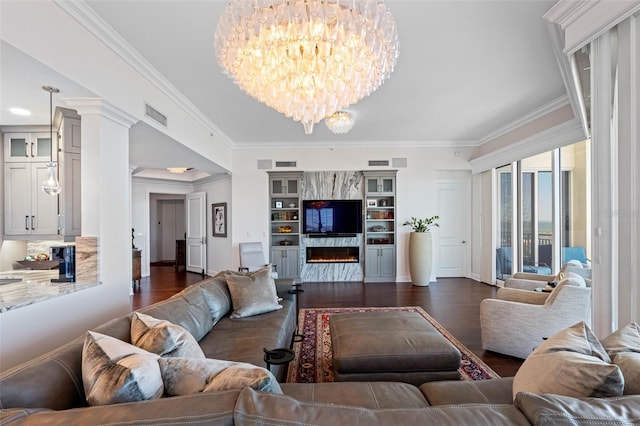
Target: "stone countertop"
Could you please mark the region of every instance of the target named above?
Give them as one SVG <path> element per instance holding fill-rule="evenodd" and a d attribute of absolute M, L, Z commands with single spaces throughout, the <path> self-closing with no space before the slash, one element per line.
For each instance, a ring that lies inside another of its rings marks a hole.
<path fill-rule="evenodd" d="M 99 282 L 78 282 L 52 283 L 50 280 L 59 276 L 58 270 L 12 270 L 14 271 L 0 272 L 0 280 L 4 281 L 9 283 L 4 284 L 0 283 L 0 313 L 6 312 L 20 307 L 29 305 L 56 297 L 99 285 Z"/>

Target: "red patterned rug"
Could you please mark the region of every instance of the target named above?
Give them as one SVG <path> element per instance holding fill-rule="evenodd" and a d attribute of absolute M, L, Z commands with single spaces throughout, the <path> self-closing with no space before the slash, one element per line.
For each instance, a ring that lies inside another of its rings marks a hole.
<path fill-rule="evenodd" d="M 317 383 L 333 381 L 331 342 L 329 328 L 329 318 L 332 314 L 339 313 L 369 312 L 376 311 L 402 311 L 417 312 L 428 321 L 461 352 L 461 366 L 459 370 L 462 380 L 480 380 L 500 377 L 494 371 L 447 331 L 420 307 L 393 307 L 373 308 L 327 308 L 299 309 L 299 326 L 302 336 L 302 340 L 294 343 L 293 348 L 296 357 L 289 365 L 286 383 Z"/>

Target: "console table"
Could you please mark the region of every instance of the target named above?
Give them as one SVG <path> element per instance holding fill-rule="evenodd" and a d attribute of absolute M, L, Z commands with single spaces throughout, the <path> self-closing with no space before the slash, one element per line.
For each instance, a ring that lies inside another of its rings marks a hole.
<path fill-rule="evenodd" d="M 177 272 L 182 265 L 186 270 L 186 240 L 176 240 L 175 253 L 175 269 Z"/>
<path fill-rule="evenodd" d="M 132 252 L 132 272 L 133 288 L 134 292 L 137 284 L 138 289 L 140 287 L 141 273 L 141 250 L 135 249 Z"/>

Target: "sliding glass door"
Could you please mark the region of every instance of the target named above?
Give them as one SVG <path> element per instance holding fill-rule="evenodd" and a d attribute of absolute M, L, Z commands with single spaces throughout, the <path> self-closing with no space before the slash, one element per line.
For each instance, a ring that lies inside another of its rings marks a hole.
<path fill-rule="evenodd" d="M 496 169 L 497 200 L 496 279 L 505 280 L 518 271 L 540 274 L 556 274 L 563 263 L 572 259 L 586 263 L 589 256 L 590 236 L 588 231 L 590 227 L 589 173 L 589 142 L 585 141 L 528 158 Z"/>
<path fill-rule="evenodd" d="M 512 165 L 510 164 L 497 169 L 498 195 L 497 205 L 498 219 L 496 257 L 496 275 L 498 280 L 505 280 L 512 275 L 512 267 L 513 251 L 512 246 L 513 242 L 512 238 L 514 226 L 513 219 L 514 215 L 513 192 L 514 188 L 513 181 Z"/>

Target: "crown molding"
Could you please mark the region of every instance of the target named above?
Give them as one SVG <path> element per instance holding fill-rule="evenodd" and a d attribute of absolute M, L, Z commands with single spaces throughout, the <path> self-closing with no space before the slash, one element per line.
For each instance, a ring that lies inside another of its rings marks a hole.
<path fill-rule="evenodd" d="M 407 141 L 343 141 L 338 140 L 334 141 L 315 141 L 301 145 L 301 141 L 259 142 L 261 141 L 239 142 L 234 143 L 234 149 L 258 149 L 281 148 L 309 149 L 320 148 L 396 148 L 400 147 L 405 148 L 460 148 L 475 147 L 479 146 L 478 141 L 470 140 L 451 140 L 453 141 L 441 140 Z"/>
<path fill-rule="evenodd" d="M 472 168 L 472 173 L 479 173 L 509 163 L 573 143 L 575 143 L 585 139 L 581 123 L 576 118 L 529 137 L 505 147 L 472 159 L 470 161 Z"/>
<path fill-rule="evenodd" d="M 484 144 L 504 135 L 516 130 L 525 125 L 553 112 L 569 104 L 569 99 L 566 95 L 560 96 L 562 97 L 557 98 L 537 109 L 532 111 L 525 115 L 515 120 L 503 127 L 487 135 L 479 141 L 478 146 Z"/>
<path fill-rule="evenodd" d="M 125 127 L 129 128 L 139 120 L 135 117 L 116 106 L 108 102 L 101 98 L 63 98 L 62 100 L 67 105 L 77 111 L 80 116 L 89 115 L 99 115 L 117 123 Z"/>
<path fill-rule="evenodd" d="M 183 110 L 187 114 L 201 124 L 226 145 L 231 149 L 234 145 L 227 135 L 222 131 L 201 111 L 194 105 L 132 46 L 121 36 L 89 6 L 82 0 L 53 0 L 60 8 L 84 27 L 98 39 L 107 46 L 128 64 Z"/>
<path fill-rule="evenodd" d="M 625 19 L 640 11 L 640 0 L 623 0 L 619 1 L 605 0 L 560 0 L 543 16 L 547 21 L 560 26 L 564 33 L 564 53 L 569 55 L 574 53 L 594 39 L 612 28 Z"/>
<path fill-rule="evenodd" d="M 576 60 L 574 55 L 567 56 L 563 52 L 563 47 L 564 39 L 560 27 L 547 21 L 547 27 L 550 38 L 553 53 L 560 70 L 561 77 L 566 89 L 569 102 L 571 105 L 574 115 L 579 118 L 584 130 L 586 137 L 590 137 L 590 129 L 587 117 L 586 106 L 584 99 L 580 81 L 576 67 Z"/>

